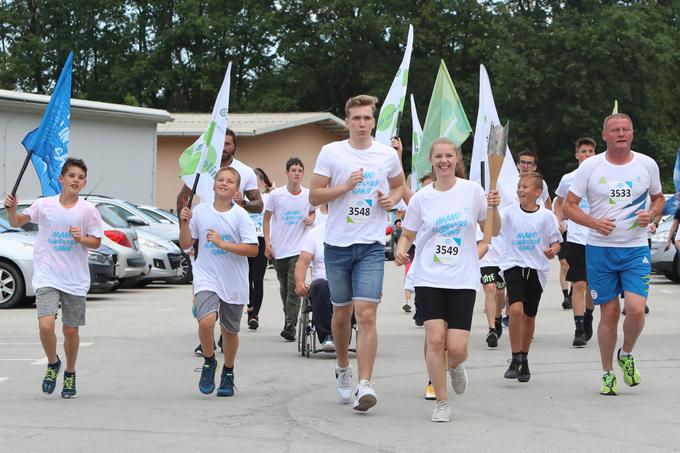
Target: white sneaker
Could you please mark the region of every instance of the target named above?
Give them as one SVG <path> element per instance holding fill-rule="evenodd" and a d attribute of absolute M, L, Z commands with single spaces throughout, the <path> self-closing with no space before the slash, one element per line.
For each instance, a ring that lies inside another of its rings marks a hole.
<path fill-rule="evenodd" d="M 343 404 L 347 404 L 351 402 L 352 398 L 353 388 L 352 380 L 353 376 L 350 365 L 345 368 L 341 368 L 336 365 L 335 373 L 336 375 L 336 389 L 338 396 L 340 400 Z"/>
<path fill-rule="evenodd" d="M 353 405 L 353 409 L 364 412 L 371 408 L 377 403 L 377 397 L 375 392 L 372 388 L 370 382 L 367 380 L 362 380 L 356 388 L 354 404 Z"/>
<path fill-rule="evenodd" d="M 432 422 L 450 422 L 450 417 L 451 411 L 447 401 L 441 400 L 436 403 L 431 419 Z"/>
<path fill-rule="evenodd" d="M 448 368 L 449 373 L 451 380 L 452 387 L 455 393 L 459 395 L 463 393 L 467 390 L 468 383 L 468 379 L 466 371 L 462 364 L 455 368 Z"/>
<path fill-rule="evenodd" d="M 335 348 L 333 340 L 329 337 L 325 339 L 321 345 L 321 349 L 326 352 L 334 352 Z"/>

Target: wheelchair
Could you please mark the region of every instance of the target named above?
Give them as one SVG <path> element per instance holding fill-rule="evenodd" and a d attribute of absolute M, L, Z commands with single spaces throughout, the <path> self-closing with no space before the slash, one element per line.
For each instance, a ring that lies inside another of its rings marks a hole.
<path fill-rule="evenodd" d="M 328 351 L 318 348 L 318 340 L 315 327 L 312 322 L 312 306 L 308 294 L 302 300 L 299 317 L 298 324 L 297 340 L 298 344 L 298 351 L 301 357 L 305 357 L 309 358 L 312 354 L 322 353 L 335 354 L 335 351 Z M 352 324 L 353 337 L 356 338 L 357 332 L 356 323 Z M 350 347 L 349 352 L 356 353 L 356 348 Z"/>

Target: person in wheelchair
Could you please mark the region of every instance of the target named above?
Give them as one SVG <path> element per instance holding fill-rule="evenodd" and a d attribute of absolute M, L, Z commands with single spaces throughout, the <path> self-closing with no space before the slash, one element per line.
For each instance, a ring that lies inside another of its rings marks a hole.
<path fill-rule="evenodd" d="M 333 311 L 324 260 L 324 240 L 326 224 L 324 223 L 311 228 L 302 240 L 299 258 L 296 264 L 294 273 L 295 281 L 295 291 L 298 296 L 302 297 L 309 295 L 312 312 L 312 321 L 323 351 L 334 352 L 335 348 L 331 331 L 331 320 Z M 311 264 L 312 270 L 312 281 L 308 288 L 305 282 L 307 271 Z"/>

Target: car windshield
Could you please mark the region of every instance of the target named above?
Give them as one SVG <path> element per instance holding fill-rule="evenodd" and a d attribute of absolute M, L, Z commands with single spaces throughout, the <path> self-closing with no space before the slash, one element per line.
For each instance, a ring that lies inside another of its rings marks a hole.
<path fill-rule="evenodd" d="M 24 225 L 20 228 L 14 229 L 9 225 L 8 220 L 8 214 L 6 209 L 2 208 L 0 211 L 0 219 L 2 219 L 7 226 L 9 228 L 13 231 L 21 231 L 34 232 L 38 230 L 38 226 L 34 223 L 30 222 Z M 19 205 L 17 208 L 17 213 L 20 214 L 30 206 L 26 205 Z"/>
<path fill-rule="evenodd" d="M 110 226 L 116 228 L 128 228 L 128 223 L 115 212 L 106 205 L 102 203 L 96 204 L 96 208 L 99 212 L 101 216 L 103 221 Z"/>
<path fill-rule="evenodd" d="M 144 208 L 139 207 L 139 209 L 157 222 L 160 223 L 171 223 L 169 219 L 166 218 L 162 215 L 154 211 Z"/>

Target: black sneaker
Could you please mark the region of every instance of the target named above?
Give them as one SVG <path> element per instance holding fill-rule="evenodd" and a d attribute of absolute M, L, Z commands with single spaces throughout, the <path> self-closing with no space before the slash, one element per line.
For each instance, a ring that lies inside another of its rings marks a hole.
<path fill-rule="evenodd" d="M 215 389 L 215 373 L 217 365 L 217 360 L 213 356 L 213 358 L 209 360 L 205 360 L 204 364 L 201 369 L 201 376 L 199 382 L 199 390 L 204 394 L 211 394 Z"/>
<path fill-rule="evenodd" d="M 48 364 L 42 383 L 42 389 L 43 393 L 48 394 L 52 394 L 56 386 L 57 377 L 58 377 L 62 363 L 58 356 L 57 358 L 57 362 L 53 364 Z"/>
<path fill-rule="evenodd" d="M 217 391 L 217 397 L 228 397 L 234 395 L 234 376 L 233 372 L 227 372 L 223 366 L 221 377 L 220 385 Z"/>
<path fill-rule="evenodd" d="M 587 341 L 586 334 L 584 329 L 576 329 L 575 332 L 574 340 L 573 341 L 572 346 L 577 347 L 582 347 L 586 345 Z"/>
<path fill-rule="evenodd" d="M 498 345 L 498 335 L 497 335 L 495 330 L 494 329 L 490 329 L 486 337 L 486 342 L 489 348 L 496 348 Z"/>
<path fill-rule="evenodd" d="M 521 365 L 518 372 L 517 376 L 517 380 L 520 382 L 528 382 L 530 379 L 531 375 L 528 364 L 528 360 L 525 358 L 521 361 Z"/>
<path fill-rule="evenodd" d="M 647 314 L 649 314 L 649 310 L 650 311 L 648 306 L 646 304 L 645 306 L 644 313 Z"/>
<path fill-rule="evenodd" d="M 571 297 L 569 296 L 565 296 L 563 301 L 562 304 L 562 308 L 566 310 L 568 310 L 572 308 L 572 304 Z"/>
<path fill-rule="evenodd" d="M 248 328 L 251 330 L 257 330 L 259 326 L 259 322 L 257 317 L 251 317 L 248 321 Z"/>
<path fill-rule="evenodd" d="M 495 330 L 498 337 L 498 339 L 500 339 L 502 335 L 503 330 L 503 326 L 502 317 L 499 317 L 495 318 Z"/>
<path fill-rule="evenodd" d="M 590 312 L 586 311 L 584 315 L 584 329 L 586 340 L 587 341 L 588 341 L 592 338 L 593 334 L 593 316 L 592 312 Z"/>
<path fill-rule="evenodd" d="M 76 376 L 75 372 L 71 373 L 65 371 L 63 381 L 63 388 L 61 393 L 61 397 L 67 399 L 72 398 L 76 398 L 77 394 L 76 389 Z"/>
<path fill-rule="evenodd" d="M 291 324 L 286 324 L 286 325 L 282 331 L 281 330 L 280 336 L 284 338 L 285 340 L 290 342 L 295 341 L 295 327 Z"/>
<path fill-rule="evenodd" d="M 194 350 L 194 355 L 198 357 L 202 357 L 203 355 L 202 345 L 201 347 L 200 343 Z"/>
<path fill-rule="evenodd" d="M 520 365 L 519 361 L 510 360 L 510 364 L 504 375 L 505 379 L 517 379 Z"/>

